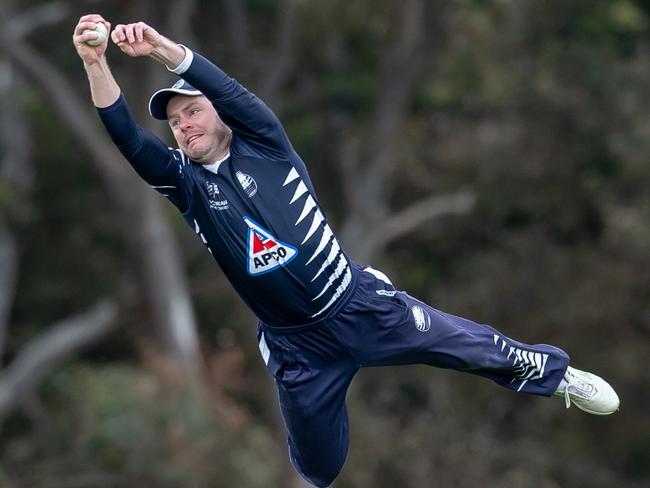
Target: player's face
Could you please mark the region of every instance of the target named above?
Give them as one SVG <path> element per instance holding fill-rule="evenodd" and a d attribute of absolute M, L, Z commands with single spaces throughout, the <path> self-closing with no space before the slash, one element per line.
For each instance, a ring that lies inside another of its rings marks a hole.
<path fill-rule="evenodd" d="M 223 122 L 213 106 L 205 96 L 190 96 L 178 95 L 169 100 L 167 107 L 168 121 L 174 137 L 180 149 L 188 155 L 192 160 L 202 164 L 212 163 L 225 155 L 231 141 L 231 131 Z"/>

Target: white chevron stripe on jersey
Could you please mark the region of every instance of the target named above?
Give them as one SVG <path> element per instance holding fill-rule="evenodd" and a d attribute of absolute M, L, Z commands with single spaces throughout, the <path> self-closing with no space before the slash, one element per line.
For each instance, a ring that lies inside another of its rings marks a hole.
<path fill-rule="evenodd" d="M 302 242 L 301 245 L 305 244 L 310 237 L 314 234 L 320 225 L 324 220 L 324 216 L 320 210 L 317 210 L 314 215 L 313 221 L 311 226 L 306 236 Z"/>
<path fill-rule="evenodd" d="M 308 190 L 306 186 L 302 180 L 301 180 L 297 188 L 291 201 L 290 200 L 290 204 L 292 204 L 304 194 L 308 192 Z"/>
<path fill-rule="evenodd" d="M 311 316 L 310 318 L 313 318 L 321 314 L 334 304 L 338 298 L 342 295 L 351 283 L 352 275 L 350 268 L 348 267 L 345 275 L 341 283 L 337 288 L 336 293 L 332 297 L 328 303 L 319 311 Z"/>
<path fill-rule="evenodd" d="M 324 230 L 323 235 L 319 244 L 317 248 L 309 260 L 304 264 L 306 265 L 310 264 L 317 255 L 323 251 L 330 239 L 333 235 L 331 228 L 326 223 Z"/>
<path fill-rule="evenodd" d="M 332 242 L 332 246 L 330 251 L 325 261 L 317 273 L 312 279 L 311 282 L 312 282 L 329 266 L 333 266 L 335 259 L 341 250 L 337 240 L 333 238 Z"/>
<path fill-rule="evenodd" d="M 283 182 L 283 187 L 299 177 L 299 175 L 294 167 L 292 167 L 284 183 Z"/>
<path fill-rule="evenodd" d="M 315 206 L 316 208 L 316 203 L 312 196 L 310 195 L 309 195 L 305 202 L 305 204 L 302 212 L 300 216 L 294 225 L 298 225 L 309 213 Z"/>
<path fill-rule="evenodd" d="M 345 259 L 343 254 L 341 254 L 336 268 L 333 273 L 329 277 L 327 282 L 321 291 L 316 297 L 312 298 L 312 302 L 318 299 L 331 287 L 335 280 L 339 278 L 344 271 L 348 266 L 347 262 Z"/>

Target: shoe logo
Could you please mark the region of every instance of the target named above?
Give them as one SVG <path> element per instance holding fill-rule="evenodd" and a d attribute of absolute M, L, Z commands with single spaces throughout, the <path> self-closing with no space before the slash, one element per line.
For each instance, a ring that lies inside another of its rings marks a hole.
<path fill-rule="evenodd" d="M 247 254 L 248 258 L 247 269 L 249 274 L 254 275 L 259 275 L 270 272 L 280 267 L 285 266 L 298 255 L 298 250 L 294 247 L 275 238 L 271 233 L 249 218 L 244 216 L 244 220 L 248 226 L 247 247 Z"/>
<path fill-rule="evenodd" d="M 431 319 L 429 314 L 422 307 L 418 305 L 413 305 L 411 309 L 415 323 L 416 328 L 421 332 L 426 332 L 430 329 L 431 323 Z"/>
<path fill-rule="evenodd" d="M 206 188 L 208 195 L 208 200 L 210 208 L 216 210 L 227 210 L 229 207 L 228 201 L 221 196 L 219 189 L 216 183 L 210 182 L 206 182 Z"/>
<path fill-rule="evenodd" d="M 257 192 L 257 185 L 255 180 L 251 176 L 240 171 L 237 171 L 236 174 L 238 180 L 242 188 L 248 196 L 250 198 L 254 196 Z"/>

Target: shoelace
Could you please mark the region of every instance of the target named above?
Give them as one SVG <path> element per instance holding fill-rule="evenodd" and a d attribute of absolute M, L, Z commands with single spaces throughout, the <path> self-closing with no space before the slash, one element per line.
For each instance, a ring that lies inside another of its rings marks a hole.
<path fill-rule="evenodd" d="M 597 392 L 594 384 L 583 380 L 572 375 L 566 375 L 565 379 L 568 383 L 564 392 L 565 403 L 567 410 L 571 405 L 571 394 L 582 399 L 587 400 L 594 396 Z"/>

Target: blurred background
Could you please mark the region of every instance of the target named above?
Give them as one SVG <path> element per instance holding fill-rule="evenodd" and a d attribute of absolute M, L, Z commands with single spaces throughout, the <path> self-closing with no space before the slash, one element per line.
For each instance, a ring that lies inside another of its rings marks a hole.
<path fill-rule="evenodd" d="M 140 181 L 111 144 L 93 110 L 84 70 L 71 42 L 74 27 L 83 13 L 101 13 L 114 24 L 144 20 L 166 35 L 205 54 L 266 101 L 279 116 L 308 167 L 332 226 L 352 258 L 387 272 L 397 286 L 443 310 L 490 324 L 522 342 L 555 344 L 570 352 L 574 366 L 592 370 L 612 381 L 623 403 L 618 414 L 603 419 L 565 408 L 562 400 L 518 395 L 474 376 L 420 366 L 361 370 L 350 390 L 351 451 L 336 488 L 453 487 L 638 487 L 650 485 L 650 372 L 643 363 L 650 355 L 650 7 L 648 0 L 327 0 L 181 0 L 158 2 L 151 0 L 1 0 L 0 19 L 0 487 L 188 487 L 305 488 L 289 466 L 274 387 L 256 348 L 255 321 L 197 238 L 172 207 Z M 111 45 L 107 58 L 138 120 L 172 144 L 166 125 L 147 117 L 147 101 L 152 92 L 175 79 L 155 61 L 128 58 Z"/>

